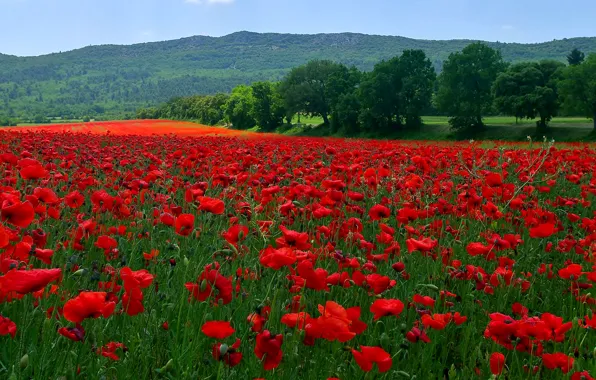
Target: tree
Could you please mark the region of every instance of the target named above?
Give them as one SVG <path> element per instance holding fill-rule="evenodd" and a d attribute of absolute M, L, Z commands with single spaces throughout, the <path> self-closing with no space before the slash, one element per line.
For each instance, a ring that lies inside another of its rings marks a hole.
<path fill-rule="evenodd" d="M 287 109 L 294 113 L 301 112 L 322 117 L 325 124 L 329 125 L 329 116 L 332 112 L 333 106 L 336 105 L 340 94 L 345 93 L 355 86 L 355 82 L 352 86 L 350 69 L 343 65 L 327 60 L 313 60 L 305 65 L 292 69 L 282 82 L 280 90 L 285 100 Z"/>
<path fill-rule="evenodd" d="M 239 129 L 246 129 L 254 127 L 256 124 L 252 111 L 253 109 L 254 99 L 251 87 L 241 85 L 234 88 L 234 89 L 223 107 L 225 117 L 227 121 L 231 123 L 234 128 Z"/>
<path fill-rule="evenodd" d="M 252 89 L 253 103 L 252 114 L 258 126 L 265 131 L 272 131 L 282 124 L 286 112 L 281 98 L 275 88 L 275 85 L 269 82 L 257 82 L 252 84 L 251 89 Z"/>
<path fill-rule="evenodd" d="M 516 64 L 512 66 L 498 76 L 493 86 L 495 108 L 502 113 L 520 118 L 534 119 L 538 116 L 540 120 L 537 124 L 539 129 L 545 128 L 552 117 L 557 115 L 559 104 L 557 94 L 557 84 L 560 71 L 565 65 L 556 61 L 544 61 L 538 62 L 528 62 Z"/>
<path fill-rule="evenodd" d="M 401 125 L 400 112 L 400 101 L 401 81 L 396 74 L 399 70 L 399 59 L 396 57 L 390 60 L 381 62 L 375 65 L 373 71 L 365 75 L 359 87 L 360 100 L 362 105 L 362 111 L 360 120 L 365 129 L 386 129 L 392 126 L 396 126 Z"/>
<path fill-rule="evenodd" d="M 483 116 L 490 110 L 492 103 L 492 86 L 497 76 L 507 67 L 499 52 L 481 43 L 470 44 L 460 52 L 450 54 L 438 79 L 438 89 L 435 99 L 437 108 L 447 114 L 450 118 L 449 122 L 452 128 L 459 129 L 483 126 Z"/>
<path fill-rule="evenodd" d="M 575 66 L 580 64 L 584 61 L 585 57 L 585 54 L 576 48 L 574 48 L 568 56 L 567 54 L 567 60 L 570 66 Z"/>
<path fill-rule="evenodd" d="M 422 50 L 405 50 L 399 60 L 399 68 L 401 79 L 401 90 L 399 94 L 399 103 L 401 106 L 401 112 L 407 126 L 420 126 L 422 122 L 421 115 L 430 106 L 434 84 L 436 80 L 436 73 L 430 61 Z"/>
<path fill-rule="evenodd" d="M 585 62 L 581 64 L 567 67 L 563 73 L 563 78 L 560 83 L 560 91 L 564 107 L 569 110 L 580 112 L 586 116 L 592 118 L 594 123 L 594 128 L 596 131 L 596 54 L 591 54 Z"/>

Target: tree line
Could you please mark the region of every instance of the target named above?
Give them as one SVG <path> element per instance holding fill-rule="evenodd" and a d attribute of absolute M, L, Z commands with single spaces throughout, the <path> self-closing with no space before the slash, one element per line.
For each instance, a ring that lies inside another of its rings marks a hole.
<path fill-rule="evenodd" d="M 208 125 L 226 124 L 238 129 L 247 129 L 257 127 L 263 131 L 271 131 L 301 115 L 319 116 L 331 133 L 353 134 L 363 131 L 374 131 L 380 133 L 394 129 L 416 128 L 421 125 L 423 115 L 435 114 L 448 116 L 450 126 L 457 131 L 484 127 L 483 117 L 491 115 L 513 116 L 517 119 L 537 119 L 537 129 L 545 129 L 552 118 L 559 115 L 585 116 L 593 119 L 596 129 L 596 53 L 587 57 L 575 48 L 567 57 L 568 65 L 552 60 L 509 64 L 504 61 L 500 52 L 482 43 L 472 43 L 459 52 L 452 53 L 444 63 L 442 71 L 438 76 L 431 62 L 422 50 L 405 50 L 402 55 L 377 63 L 371 72 L 363 72 L 355 68 L 328 60 L 315 60 L 293 69 L 279 82 L 262 81 L 235 87 L 231 93 L 206 96 L 179 97 L 157 107 L 138 109 L 137 118 L 193 119 Z"/>

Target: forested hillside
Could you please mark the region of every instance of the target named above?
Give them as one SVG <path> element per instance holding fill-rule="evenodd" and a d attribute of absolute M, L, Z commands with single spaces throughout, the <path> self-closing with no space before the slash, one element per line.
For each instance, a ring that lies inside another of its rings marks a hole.
<path fill-rule="evenodd" d="M 375 36 L 349 33 L 308 35 L 266 34 L 240 32 L 218 38 L 199 36 L 170 41 L 121 46 L 109 45 L 88 47 L 71 51 L 35 57 L 17 57 L 0 54 L 0 116 L 17 117 L 31 117 L 35 115 L 73 117 L 92 116 L 119 117 L 133 112 L 140 106 L 154 105 L 177 96 L 228 92 L 237 85 L 263 80 L 279 80 L 292 68 L 314 59 L 330 59 L 367 71 L 372 69 L 375 63 L 395 56 L 407 49 L 422 49 L 428 56 L 437 71 L 441 71 L 443 62 L 450 53 L 461 50 L 472 41 L 466 40 L 431 41 L 389 36 Z M 487 43 L 492 47 L 500 50 L 504 59 L 511 62 L 551 59 L 565 61 L 566 54 L 575 47 L 587 53 L 596 52 L 596 38 L 575 38 L 535 44 Z"/>

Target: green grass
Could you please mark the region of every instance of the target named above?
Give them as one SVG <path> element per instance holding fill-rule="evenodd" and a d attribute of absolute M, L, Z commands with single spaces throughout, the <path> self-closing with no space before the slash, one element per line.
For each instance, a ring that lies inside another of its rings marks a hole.
<path fill-rule="evenodd" d="M 516 123 L 515 118 L 500 116 L 485 118 L 486 127 L 481 130 L 463 133 L 458 133 L 451 130 L 448 123 L 448 117 L 442 116 L 423 116 L 424 125 L 419 128 L 396 130 L 382 133 L 368 132 L 363 132 L 356 137 L 380 138 L 414 140 L 487 140 L 526 141 L 529 135 L 534 140 L 540 140 L 544 137 L 562 142 L 585 141 L 596 141 L 596 134 L 593 129 L 593 124 L 592 120 L 580 117 L 562 117 L 553 119 L 546 130 L 542 132 L 537 131 L 535 120 L 521 120 Z M 322 117 L 301 117 L 301 124 L 295 124 L 291 127 L 285 125 L 276 131 L 286 135 L 303 136 L 323 136 L 328 135 L 328 130 L 322 124 Z M 346 137 L 339 133 L 335 133 L 335 137 Z"/>

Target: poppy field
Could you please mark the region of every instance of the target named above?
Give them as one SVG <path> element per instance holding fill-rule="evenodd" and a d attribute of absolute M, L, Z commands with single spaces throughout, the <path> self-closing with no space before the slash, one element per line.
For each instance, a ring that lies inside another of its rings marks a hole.
<path fill-rule="evenodd" d="M 444 143 L 304 138 L 213 131 L 207 128 L 177 133 L 159 121 L 111 123 L 107 129 L 49 127 L 0 131 L 0 218 L 0 378 L 19 379 L 402 379 L 485 379 L 489 378 L 592 379 L 596 374 L 596 297 L 592 288 L 596 280 L 596 152 L 590 145 L 539 143 L 512 144 Z"/>

